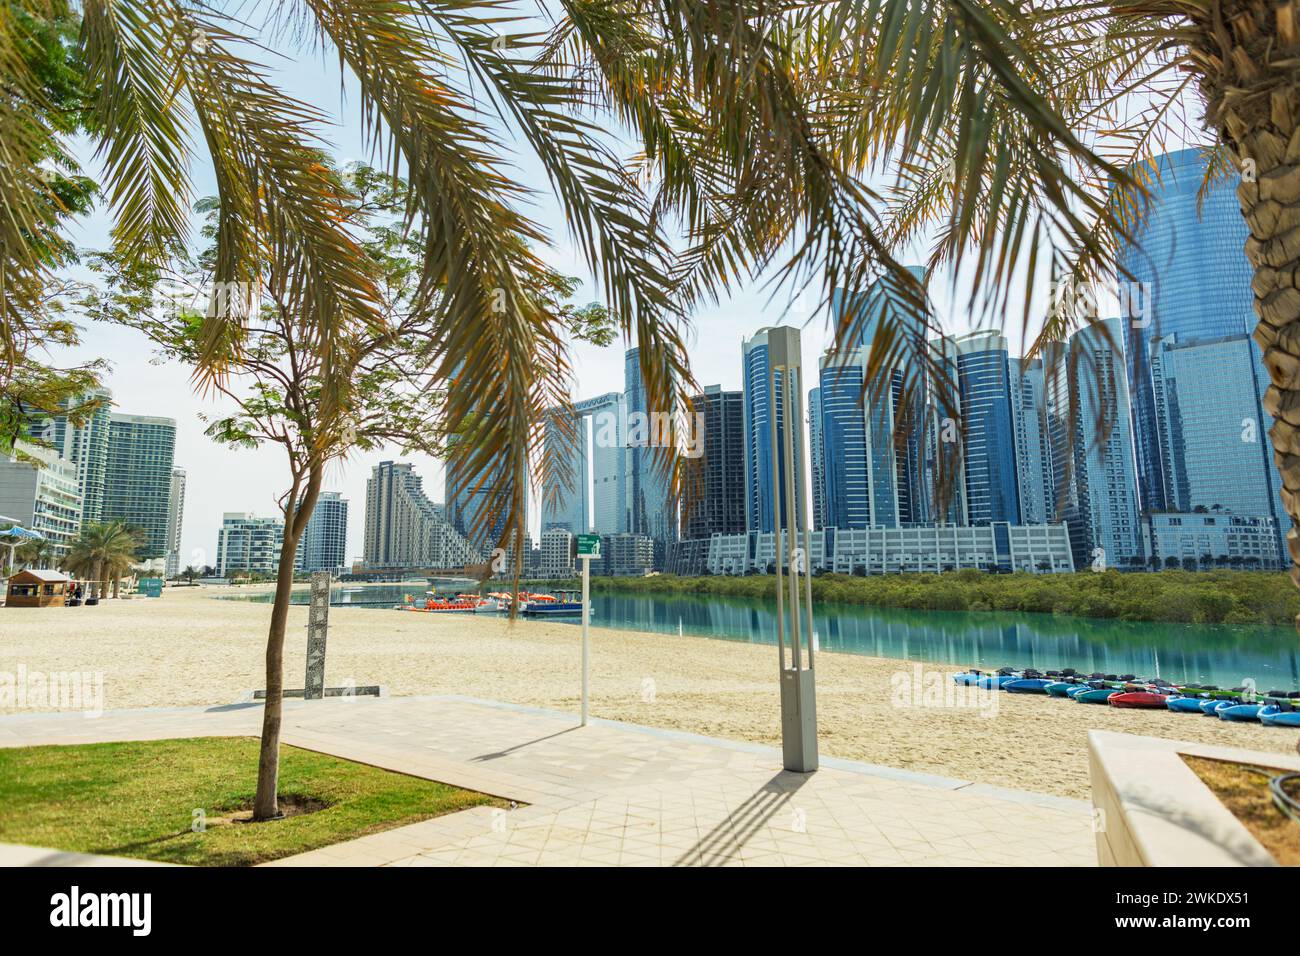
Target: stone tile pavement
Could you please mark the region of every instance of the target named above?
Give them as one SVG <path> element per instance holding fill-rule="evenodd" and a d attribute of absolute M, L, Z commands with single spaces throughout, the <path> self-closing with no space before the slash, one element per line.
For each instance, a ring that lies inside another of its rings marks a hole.
<path fill-rule="evenodd" d="M 829 865 L 1096 865 L 1090 806 L 1082 802 L 824 757 L 821 770 L 809 776 L 784 772 L 775 748 L 599 720 L 584 728 L 569 714 L 457 697 L 398 697 L 285 702 L 284 743 L 489 793 L 521 803 L 517 809 L 476 808 L 310 852 L 269 865 L 585 865 L 710 866 Z M 256 735 L 260 729 L 261 705 L 243 704 L 211 708 L 116 711 L 91 720 L 76 714 L 36 714 L 0 717 L 0 746 L 224 735 Z M 93 863 L 97 860 L 0 845 L 0 865 Z"/>

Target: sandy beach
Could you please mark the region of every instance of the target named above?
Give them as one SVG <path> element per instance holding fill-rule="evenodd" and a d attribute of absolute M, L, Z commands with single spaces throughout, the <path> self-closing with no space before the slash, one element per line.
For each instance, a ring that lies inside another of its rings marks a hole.
<path fill-rule="evenodd" d="M 823 754 L 1066 796 L 1088 796 L 1086 731 L 1102 729 L 1290 753 L 1296 750 L 1295 732 L 1162 711 L 1124 711 L 1035 696 L 951 690 L 950 666 L 822 652 L 816 659 L 820 744 Z M 219 599 L 227 588 L 168 588 L 162 598 L 109 601 L 95 609 L 0 609 L 0 674 L 102 672 L 105 709 L 229 704 L 261 685 L 269 604 Z M 394 695 L 456 694 L 577 712 L 580 692 L 580 630 L 572 625 L 529 621 L 512 624 L 494 617 L 408 614 L 381 609 L 334 607 L 331 612 L 326 682 L 383 685 Z M 767 744 L 780 744 L 776 648 L 737 642 L 593 628 L 591 680 L 593 716 Z M 286 685 L 300 688 L 304 668 L 306 608 L 291 609 L 286 654 Z M 52 709 L 31 703 L 25 708 L 0 705 L 4 713 Z"/>

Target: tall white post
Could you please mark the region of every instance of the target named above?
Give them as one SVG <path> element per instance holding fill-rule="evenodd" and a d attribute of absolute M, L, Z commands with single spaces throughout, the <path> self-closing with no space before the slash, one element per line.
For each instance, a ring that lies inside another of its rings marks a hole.
<path fill-rule="evenodd" d="M 589 593 L 591 556 L 585 554 L 581 559 L 583 568 L 582 575 L 582 679 L 581 702 L 581 726 L 586 726 L 588 722 L 589 702 L 589 634 L 590 602 Z"/>

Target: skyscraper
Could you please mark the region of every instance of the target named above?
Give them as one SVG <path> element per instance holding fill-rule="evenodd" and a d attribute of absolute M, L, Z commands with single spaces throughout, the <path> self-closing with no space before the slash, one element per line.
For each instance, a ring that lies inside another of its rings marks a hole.
<path fill-rule="evenodd" d="M 826 502 L 825 473 L 821 391 L 819 387 L 810 390 L 809 395 L 808 425 L 809 431 L 809 453 L 811 469 L 812 515 L 814 530 L 820 530 L 826 527 Z"/>
<path fill-rule="evenodd" d="M 298 552 L 299 567 L 305 572 L 322 571 L 338 572 L 347 568 L 346 555 L 348 501 L 342 498 L 339 492 L 321 492 L 301 539 Z"/>
<path fill-rule="evenodd" d="M 1172 336 L 1150 342 L 1152 395 L 1166 508 L 1173 511 L 1226 510 L 1240 516 L 1273 517 L 1283 530 L 1289 525 L 1280 505 L 1280 477 L 1271 460 L 1265 419 L 1261 419 L 1259 396 L 1268 381 L 1257 346 L 1245 334 L 1185 344 Z M 1285 552 L 1285 541 L 1280 534 L 1277 544 L 1279 560 Z"/>
<path fill-rule="evenodd" d="M 1015 441 L 1014 437 L 1009 358 L 1005 339 L 997 333 L 976 332 L 953 339 L 952 350 L 955 355 L 963 425 L 962 448 L 967 519 L 972 526 L 1000 522 L 1021 523 Z"/>
<path fill-rule="evenodd" d="M 176 432 L 176 421 L 170 418 L 112 413 L 110 418 L 102 516 L 104 521 L 120 521 L 142 530 L 142 543 L 139 556 L 142 560 L 166 558 L 169 541 L 168 535 Z"/>
<path fill-rule="evenodd" d="M 603 534 L 620 533 L 627 518 L 624 472 L 627 451 L 624 442 L 626 413 L 621 392 L 607 394 L 574 403 L 570 427 L 576 442 L 566 442 L 560 424 L 547 420 L 545 436 L 549 451 L 567 463 L 568 487 L 557 473 L 541 488 L 542 532 L 552 528 L 562 528 L 576 534 L 593 531 Z"/>
<path fill-rule="evenodd" d="M 929 512 L 923 478 L 924 424 L 927 380 L 924 375 L 909 377 L 909 370 L 918 368 L 917 357 L 927 355 L 926 333 L 927 317 L 916 313 L 892 276 L 876 281 L 860 299 L 854 317 L 847 314 L 854 301 L 842 290 L 833 290 L 832 317 L 838 328 L 853 319 L 852 343 L 820 360 L 823 454 L 826 488 L 826 526 L 847 528 L 900 527 L 926 522 Z M 885 369 L 864 399 L 862 389 L 872 362 Z M 925 280 L 925 269 L 916 265 L 907 269 L 919 283 Z M 842 444 L 853 460 L 846 462 L 835 461 Z M 848 497 L 842 502 L 832 501 L 836 494 Z"/>
<path fill-rule="evenodd" d="M 384 461 L 373 467 L 367 486 L 364 550 L 364 563 L 371 568 L 425 568 L 455 569 L 484 560 L 455 529 L 448 520 L 445 509 L 431 501 L 424 492 L 421 477 L 415 474 L 410 463 Z"/>
<path fill-rule="evenodd" d="M 511 479 L 506 473 L 505 460 L 489 468 L 489 473 L 483 476 L 471 474 L 467 466 L 453 454 L 447 458 L 445 469 L 446 517 L 458 535 L 467 542 L 479 561 L 488 560 L 501 541 L 509 515 Z M 527 524 L 526 495 L 523 522 Z"/>
<path fill-rule="evenodd" d="M 861 348 L 836 354 L 829 352 L 820 359 L 819 405 L 821 410 L 820 445 L 822 453 L 821 476 L 823 484 L 824 527 L 840 529 L 863 529 L 875 526 L 896 528 L 899 524 L 894 468 L 886 467 L 877 475 L 872 467 L 875 462 L 869 451 L 878 428 L 890 428 L 889 406 L 864 403 L 862 391 L 867 357 Z"/>
<path fill-rule="evenodd" d="M 1182 346 L 1249 334 L 1254 325 L 1252 270 L 1242 251 L 1249 234 L 1231 181 L 1225 178 L 1211 185 L 1204 196 L 1199 195 L 1206 168 L 1203 151 L 1195 148 L 1169 153 L 1134 168 L 1134 174 L 1148 183 L 1149 194 L 1143 222 L 1134 229 L 1131 243 L 1120 237 L 1116 263 L 1133 278 L 1120 275 L 1121 301 L 1128 303 L 1122 334 L 1133 397 L 1132 421 L 1142 510 L 1149 512 L 1172 508 L 1160 450 L 1160 439 L 1152 371 L 1153 341 L 1172 337 Z M 1265 436 L 1257 448 L 1271 466 L 1271 449 Z M 1259 422 L 1266 421 L 1261 410 L 1252 413 Z"/>
<path fill-rule="evenodd" d="M 1083 327 L 1070 338 L 1068 345 L 1057 344 L 1049 348 L 1045 359 L 1048 420 L 1057 498 L 1061 505 L 1056 517 L 1068 525 L 1075 568 L 1130 566 L 1142 557 L 1128 385 L 1123 358 L 1118 345 L 1122 335 L 1120 318 L 1102 322 L 1111 337 L 1108 343 L 1099 326 Z M 1098 424 L 1104 413 L 1113 424 L 1105 441 L 1096 441 Z M 1071 421 L 1071 410 L 1078 412 Z"/>
<path fill-rule="evenodd" d="M 711 385 L 693 399 L 695 413 L 701 417 L 702 433 L 702 456 L 685 460 L 682 517 L 682 539 L 689 540 L 708 538 L 713 534 L 736 534 L 745 532 L 744 405 L 742 391 L 723 391 L 720 385 Z"/>
<path fill-rule="evenodd" d="M 1028 524 L 1040 524 L 1052 521 L 1055 503 L 1052 496 L 1051 457 L 1047 425 L 1044 369 L 1042 359 L 1012 359 L 1010 366 L 1011 407 L 1014 430 L 1017 482 L 1021 522 Z"/>
<path fill-rule="evenodd" d="M 626 483 L 625 526 L 627 532 L 652 536 L 660 547 L 675 539 L 677 527 L 675 502 L 671 501 L 671 482 L 658 449 L 671 435 L 670 426 L 676 409 L 650 409 L 640 366 L 638 347 L 625 352 L 625 380 L 624 397 L 627 427 L 624 471 Z"/>
<path fill-rule="evenodd" d="M 787 513 L 786 490 L 774 488 L 771 466 L 771 422 L 775 421 L 780 467 L 785 469 L 785 434 L 784 411 L 780 406 L 772 408 L 768 365 L 769 342 L 779 336 L 785 339 L 788 352 L 798 354 L 800 350 L 800 334 L 797 328 L 782 326 L 764 328 L 742 343 L 743 362 L 742 371 L 744 403 L 746 497 L 746 531 L 773 532 L 774 507 L 779 503 L 783 526 L 794 526 L 794 522 L 785 520 Z M 793 451 L 796 499 L 803 494 L 803 448 L 795 447 Z M 777 386 L 781 386 L 784 372 L 776 372 L 775 379 Z M 796 394 L 803 391 L 801 382 Z"/>
<path fill-rule="evenodd" d="M 171 476 L 168 511 L 166 564 L 164 573 L 169 577 L 173 577 L 180 572 L 180 553 L 185 500 L 186 474 L 183 469 L 173 468 Z"/>
<path fill-rule="evenodd" d="M 80 426 L 72 424 L 66 415 L 59 415 L 48 418 L 35 427 L 34 431 L 53 447 L 58 456 L 76 465 L 82 498 L 81 520 L 85 523 L 99 522 L 102 517 L 108 453 L 111 406 L 111 392 L 101 388 L 74 402 L 79 405 L 85 400 L 102 399 L 101 403 Z M 72 407 L 73 402 L 65 402 L 64 407 Z"/>

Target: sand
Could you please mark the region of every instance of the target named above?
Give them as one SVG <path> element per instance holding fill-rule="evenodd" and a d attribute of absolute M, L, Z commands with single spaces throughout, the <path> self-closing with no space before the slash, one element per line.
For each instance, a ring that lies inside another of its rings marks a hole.
<path fill-rule="evenodd" d="M 1086 733 L 1101 729 L 1289 753 L 1297 746 L 1294 731 L 1161 711 L 1127 711 L 1043 697 L 956 689 L 947 676 L 958 667 L 823 652 L 817 656 L 817 700 L 822 754 L 1059 795 L 1087 798 L 1089 791 Z M 230 704 L 263 683 L 262 667 L 270 605 L 220 599 L 226 588 L 169 588 L 161 599 L 111 600 L 94 609 L 0 609 L 0 678 L 19 671 L 103 673 L 105 709 Z M 392 695 L 456 694 L 577 712 L 580 692 L 580 629 L 555 622 L 508 622 L 489 616 L 406 614 L 383 609 L 335 608 L 331 612 L 326 682 L 382 683 Z M 766 744 L 780 744 L 776 647 L 693 637 L 593 628 L 591 676 L 593 716 Z M 306 608 L 293 607 L 288 623 L 286 685 L 301 687 L 304 667 Z"/>

